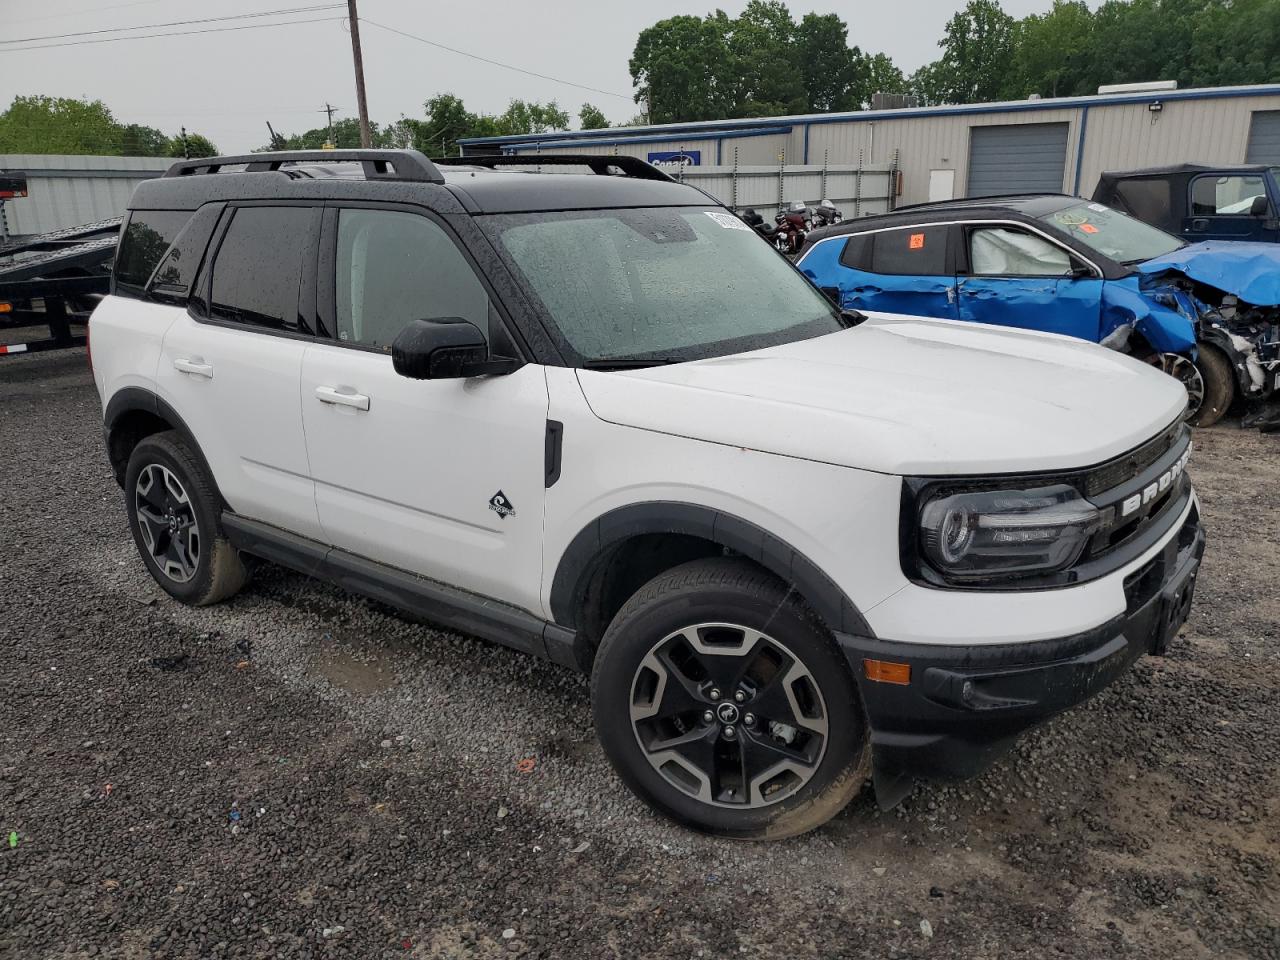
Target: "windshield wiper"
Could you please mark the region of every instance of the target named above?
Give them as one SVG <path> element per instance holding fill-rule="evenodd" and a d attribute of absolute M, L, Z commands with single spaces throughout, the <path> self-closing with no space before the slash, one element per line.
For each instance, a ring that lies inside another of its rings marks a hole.
<path fill-rule="evenodd" d="M 595 370 L 618 370 L 647 368 L 653 366 L 673 364 L 683 362 L 680 358 L 669 357 L 644 359 L 634 358 L 608 358 L 588 359 L 581 362 L 581 368 Z"/>

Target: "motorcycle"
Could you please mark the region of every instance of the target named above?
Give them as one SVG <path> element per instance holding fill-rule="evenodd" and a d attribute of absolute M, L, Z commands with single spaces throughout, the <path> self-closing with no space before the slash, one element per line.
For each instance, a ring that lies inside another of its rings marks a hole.
<path fill-rule="evenodd" d="M 788 255 L 794 255 L 798 253 L 811 226 L 808 217 L 808 207 L 802 202 L 797 201 L 789 205 L 787 210 L 779 212 L 775 218 L 776 228 L 773 238 L 774 244 L 779 251 Z"/>
<path fill-rule="evenodd" d="M 753 208 L 747 208 L 739 215 L 740 219 L 768 241 L 773 242 L 776 229 L 774 225 L 765 221 L 763 217 Z"/>
<path fill-rule="evenodd" d="M 843 218 L 841 211 L 830 201 L 823 199 L 813 211 L 812 216 L 812 224 L 814 229 L 829 226 L 841 222 Z"/>

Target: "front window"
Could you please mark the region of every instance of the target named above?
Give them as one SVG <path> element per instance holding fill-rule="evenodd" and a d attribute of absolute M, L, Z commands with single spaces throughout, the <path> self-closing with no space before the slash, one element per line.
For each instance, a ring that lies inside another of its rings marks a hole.
<path fill-rule="evenodd" d="M 605 365 L 610 361 L 673 362 L 736 353 L 823 335 L 844 328 L 837 310 L 810 284 L 739 218 L 719 209 L 647 208 L 501 215 L 479 219 L 544 310 L 565 345 L 581 362 Z"/>
<path fill-rule="evenodd" d="M 1113 260 L 1126 264 L 1139 263 L 1168 253 L 1185 245 L 1178 238 L 1099 203 L 1081 202 L 1044 215 L 1039 218 Z"/>
<path fill-rule="evenodd" d="M 1266 189 L 1262 175 L 1246 176 L 1200 176 L 1192 182 L 1192 216 L 1249 215 L 1254 201 L 1258 197 L 1266 198 Z"/>

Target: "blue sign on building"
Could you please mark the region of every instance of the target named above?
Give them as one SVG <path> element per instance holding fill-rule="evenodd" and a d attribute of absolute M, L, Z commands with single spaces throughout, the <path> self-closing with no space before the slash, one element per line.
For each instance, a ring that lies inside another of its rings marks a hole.
<path fill-rule="evenodd" d="M 699 166 L 701 161 L 701 150 L 689 150 L 687 151 L 649 151 L 647 161 L 658 166 Z"/>

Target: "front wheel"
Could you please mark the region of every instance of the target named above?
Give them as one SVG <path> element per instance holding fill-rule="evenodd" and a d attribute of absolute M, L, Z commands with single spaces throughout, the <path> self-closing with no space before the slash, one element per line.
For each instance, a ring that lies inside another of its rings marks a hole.
<path fill-rule="evenodd" d="M 628 786 L 657 811 L 698 830 L 729 837 L 781 839 L 818 827 L 840 811 L 861 788 L 870 766 L 868 728 L 850 669 L 830 636 L 796 595 L 772 575 L 742 560 L 717 558 L 687 563 L 655 578 L 627 602 L 609 627 L 597 655 L 592 680 L 592 700 L 597 733 L 611 763 Z"/>
<path fill-rule="evenodd" d="M 1234 396 L 1235 382 L 1229 361 L 1217 349 L 1201 344 L 1196 362 L 1181 354 L 1167 353 L 1153 355 L 1148 361 L 1181 382 L 1186 390 L 1188 401 L 1182 418 L 1195 426 L 1206 427 L 1218 422 L 1227 411 Z"/>

